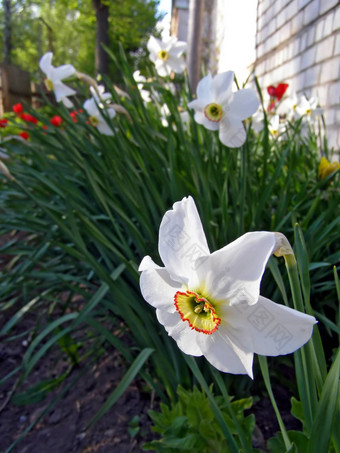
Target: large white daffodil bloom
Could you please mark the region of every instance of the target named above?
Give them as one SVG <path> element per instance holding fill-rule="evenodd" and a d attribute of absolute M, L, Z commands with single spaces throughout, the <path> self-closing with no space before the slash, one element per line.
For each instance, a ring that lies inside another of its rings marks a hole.
<path fill-rule="evenodd" d="M 196 206 L 192 198 L 188 197 L 174 204 L 172 210 L 166 212 L 161 223 L 159 235 L 159 253 L 165 267 L 157 266 L 149 256 L 145 257 L 138 268 L 141 272 L 140 285 L 142 294 L 146 301 L 156 308 L 156 314 L 159 321 L 184 353 L 195 356 L 205 356 L 210 363 L 221 371 L 236 374 L 247 374 L 252 377 L 253 353 L 274 356 L 291 353 L 302 346 L 310 339 L 316 318 L 271 301 L 259 295 L 260 284 L 266 264 L 271 254 L 282 245 L 282 236 L 278 233 L 260 231 L 245 234 L 220 250 L 210 253 Z"/>
<path fill-rule="evenodd" d="M 252 89 L 242 89 L 235 92 L 231 91 L 234 78 L 234 74 L 231 70 L 212 77 L 210 73 L 199 82 L 197 88 L 197 98 L 189 103 L 188 107 L 195 110 L 195 121 L 210 130 L 219 130 L 219 139 L 225 145 L 232 148 L 241 146 L 246 141 L 246 132 L 242 122 L 256 112 L 260 104 L 255 91 Z"/>
<path fill-rule="evenodd" d="M 100 111 L 101 108 L 93 97 L 85 101 L 83 105 L 84 108 L 87 112 L 89 116 L 89 122 L 92 126 L 97 127 L 98 131 L 105 135 L 114 135 L 113 131 Z M 108 116 L 112 118 L 116 115 L 116 111 L 112 108 L 107 108 L 105 111 Z"/>
<path fill-rule="evenodd" d="M 62 80 L 71 76 L 75 74 L 76 72 L 75 68 L 72 65 L 68 64 L 57 67 L 54 67 L 51 63 L 53 56 L 53 52 L 47 52 L 40 60 L 39 66 L 46 76 L 44 82 L 46 87 L 48 91 L 54 91 L 56 98 L 57 102 L 63 102 L 67 108 L 71 108 L 74 104 L 67 98 L 77 93 L 72 89 L 63 83 Z"/>
<path fill-rule="evenodd" d="M 147 43 L 147 48 L 150 53 L 149 58 L 155 65 L 158 74 L 162 77 L 169 76 L 173 70 L 176 73 L 182 73 L 186 67 L 185 62 L 182 58 L 182 54 L 186 49 L 187 45 L 185 42 L 179 41 L 174 37 L 172 37 L 166 41 L 162 41 L 152 36 L 151 35 Z"/>

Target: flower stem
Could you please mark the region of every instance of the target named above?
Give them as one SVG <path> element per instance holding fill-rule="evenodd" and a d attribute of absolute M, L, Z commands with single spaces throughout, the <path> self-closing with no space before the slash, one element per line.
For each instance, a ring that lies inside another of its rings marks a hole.
<path fill-rule="evenodd" d="M 275 400 L 271 385 L 270 380 L 267 361 L 266 357 L 258 355 L 258 357 L 262 374 L 266 388 L 274 410 L 276 415 L 281 432 L 285 445 L 286 451 L 289 451 L 292 446 L 287 432 L 285 427 L 279 410 Z"/>

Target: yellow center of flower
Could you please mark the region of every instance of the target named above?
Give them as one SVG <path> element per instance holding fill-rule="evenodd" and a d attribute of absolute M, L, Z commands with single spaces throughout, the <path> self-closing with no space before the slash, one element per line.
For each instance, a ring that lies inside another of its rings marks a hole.
<path fill-rule="evenodd" d="M 306 113 L 307 115 L 311 115 L 312 112 L 311 109 L 306 109 Z"/>
<path fill-rule="evenodd" d="M 211 103 L 206 106 L 204 110 L 204 113 L 207 119 L 214 122 L 219 122 L 221 119 L 223 115 L 223 111 L 221 106 L 220 105 L 215 103 Z"/>
<path fill-rule="evenodd" d="M 46 88 L 48 91 L 52 91 L 53 89 L 53 83 L 50 79 L 46 78 L 44 81 Z"/>
<path fill-rule="evenodd" d="M 99 121 L 97 117 L 92 115 L 92 116 L 89 117 L 89 121 L 92 126 L 97 127 L 99 123 Z"/>
<path fill-rule="evenodd" d="M 169 56 L 168 52 L 164 50 L 162 50 L 158 53 L 158 57 L 163 61 L 164 61 L 168 60 Z"/>
<path fill-rule="evenodd" d="M 180 314 L 182 321 L 187 321 L 192 329 L 205 334 L 209 335 L 216 331 L 221 321 L 221 319 L 217 317 L 214 307 L 212 305 L 207 299 L 196 293 L 191 291 L 182 292 L 177 291 L 174 298 L 176 309 Z"/>

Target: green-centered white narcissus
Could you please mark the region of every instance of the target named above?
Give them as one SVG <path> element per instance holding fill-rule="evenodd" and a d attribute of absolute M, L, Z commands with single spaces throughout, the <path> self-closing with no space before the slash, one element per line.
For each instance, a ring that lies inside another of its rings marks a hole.
<path fill-rule="evenodd" d="M 252 89 L 241 89 L 235 92 L 231 91 L 234 79 L 234 74 L 231 70 L 212 77 L 210 73 L 199 82 L 197 88 L 197 99 L 188 103 L 188 107 L 195 110 L 195 121 L 210 130 L 219 131 L 219 139 L 225 145 L 232 148 L 239 147 L 246 141 L 246 132 L 242 122 L 256 112 L 260 104 L 255 91 Z"/>
<path fill-rule="evenodd" d="M 46 77 L 44 81 L 46 87 L 48 91 L 54 91 L 56 98 L 57 102 L 62 102 L 67 108 L 71 108 L 74 104 L 67 98 L 70 96 L 76 94 L 76 91 L 66 85 L 61 81 L 77 73 L 72 65 L 68 64 L 57 67 L 54 67 L 51 63 L 53 56 L 53 52 L 47 52 L 40 60 L 39 65 L 41 70 L 45 73 Z"/>
<path fill-rule="evenodd" d="M 185 62 L 182 57 L 183 52 L 186 50 L 187 44 L 182 41 L 178 41 L 176 37 L 170 37 L 167 41 L 162 41 L 152 36 L 151 35 L 147 43 L 147 48 L 150 54 L 149 55 L 150 60 L 154 63 L 157 73 L 162 77 L 170 76 L 171 72 L 182 73 L 186 67 Z"/>
<path fill-rule="evenodd" d="M 253 353 L 275 356 L 294 352 L 310 339 L 316 319 L 313 317 L 266 299 L 259 294 L 261 280 L 268 259 L 282 244 L 282 234 L 264 231 L 247 233 L 220 250 L 210 253 L 196 206 L 192 198 L 188 197 L 174 204 L 173 209 L 166 212 L 160 225 L 159 238 L 159 253 L 165 267 L 157 266 L 148 255 L 143 259 L 139 268 L 141 272 L 140 285 L 142 294 L 146 301 L 156 308 L 156 314 L 159 321 L 184 353 L 195 356 L 204 356 L 218 370 L 235 374 L 247 374 L 252 377 Z"/>
<path fill-rule="evenodd" d="M 92 97 L 84 102 L 83 107 L 89 115 L 88 120 L 91 125 L 97 128 L 100 133 L 104 135 L 115 135 L 112 129 L 101 112 L 104 107 L 102 103 L 98 103 L 94 97 Z M 112 119 L 116 115 L 116 111 L 112 108 L 106 108 L 105 111 L 107 116 Z M 99 97 L 97 97 L 97 100 L 100 101 Z M 104 93 L 100 93 L 103 95 Z"/>

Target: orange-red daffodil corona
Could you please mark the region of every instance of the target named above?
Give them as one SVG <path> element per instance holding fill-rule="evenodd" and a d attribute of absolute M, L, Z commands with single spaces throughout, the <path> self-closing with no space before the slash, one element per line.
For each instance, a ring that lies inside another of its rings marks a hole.
<path fill-rule="evenodd" d="M 259 294 L 261 280 L 267 262 L 271 255 L 282 246 L 283 241 L 289 242 L 279 233 L 260 231 L 245 234 L 220 250 L 210 253 L 198 212 L 193 199 L 189 197 L 173 204 L 173 209 L 166 212 L 160 225 L 159 238 L 159 253 L 165 267 L 157 266 L 148 255 L 143 259 L 139 268 L 141 272 L 140 283 L 142 295 L 149 304 L 156 308 L 156 314 L 159 321 L 184 353 L 195 356 L 204 356 L 218 370 L 235 374 L 247 374 L 252 377 L 253 353 L 270 356 L 284 355 L 292 352 L 304 345 L 310 338 L 316 321 L 313 317 L 266 299 Z"/>

